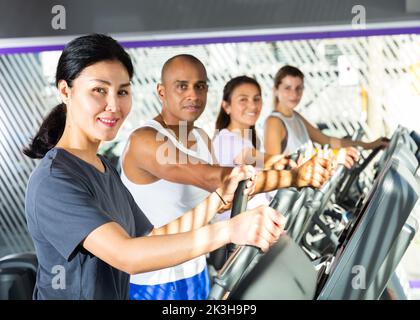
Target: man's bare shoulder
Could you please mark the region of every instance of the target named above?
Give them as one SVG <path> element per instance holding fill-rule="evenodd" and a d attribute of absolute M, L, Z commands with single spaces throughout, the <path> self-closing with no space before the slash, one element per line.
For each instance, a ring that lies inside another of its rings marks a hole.
<path fill-rule="evenodd" d="M 128 139 L 131 144 L 146 143 L 150 145 L 150 144 L 154 143 L 158 144 L 164 140 L 162 135 L 154 128 L 146 126 L 145 127 L 141 127 L 133 131 L 130 135 Z"/>

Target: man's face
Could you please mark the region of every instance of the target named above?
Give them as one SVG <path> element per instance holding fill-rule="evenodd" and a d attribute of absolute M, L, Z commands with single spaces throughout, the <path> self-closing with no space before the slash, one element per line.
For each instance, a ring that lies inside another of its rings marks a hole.
<path fill-rule="evenodd" d="M 162 83 L 158 85 L 157 90 L 163 105 L 163 111 L 165 115 L 165 119 L 168 123 L 173 125 L 177 124 L 181 121 L 192 123 L 201 115 L 205 108 L 208 88 L 206 71 L 202 66 L 190 62 L 184 59 L 178 59 L 173 61 L 166 71 Z"/>

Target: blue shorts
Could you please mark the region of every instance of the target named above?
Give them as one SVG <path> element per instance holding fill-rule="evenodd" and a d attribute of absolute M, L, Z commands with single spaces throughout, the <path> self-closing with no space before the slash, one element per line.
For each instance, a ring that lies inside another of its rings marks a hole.
<path fill-rule="evenodd" d="M 167 283 L 155 285 L 141 285 L 130 283 L 130 300 L 206 300 L 210 291 L 210 279 L 207 267 L 202 272 L 191 277 Z"/>

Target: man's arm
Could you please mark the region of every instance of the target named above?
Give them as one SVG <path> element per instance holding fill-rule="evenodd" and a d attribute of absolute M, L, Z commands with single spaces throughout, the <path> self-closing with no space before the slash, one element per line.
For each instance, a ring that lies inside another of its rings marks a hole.
<path fill-rule="evenodd" d="M 231 172 L 232 168 L 225 168 L 204 163 L 203 161 L 186 154 L 176 148 L 171 141 L 166 138 L 158 137 L 159 133 L 152 128 L 145 127 L 139 129 L 132 133 L 129 139 L 127 147 L 122 157 L 122 165 L 125 173 L 130 180 L 136 183 L 144 184 L 142 174 L 146 173 L 155 177 L 155 180 L 162 179 L 177 183 L 193 185 L 211 192 L 215 191 L 222 183 L 223 179 Z"/>
<path fill-rule="evenodd" d="M 244 148 L 241 152 L 235 159 L 235 164 L 243 164 L 252 165 L 260 169 L 268 170 L 272 169 L 279 170 L 283 170 L 289 164 L 292 168 L 297 165 L 286 156 L 282 154 L 274 154 L 274 155 L 261 152 L 252 147 L 253 148 Z"/>
<path fill-rule="evenodd" d="M 267 192 L 282 188 L 291 187 L 304 187 L 309 186 L 318 188 L 321 187 L 330 176 L 329 169 L 329 160 L 317 157 L 313 157 L 308 161 L 298 167 L 291 170 L 265 170 L 258 173 L 255 188 L 255 193 Z"/>
<path fill-rule="evenodd" d="M 215 215 L 217 211 L 221 208 L 223 204 L 219 196 L 213 191 L 206 199 L 191 210 L 185 213 L 177 219 L 159 228 L 154 228 L 150 235 L 159 235 L 172 234 L 186 232 L 197 229 L 209 223 L 209 222 Z"/>

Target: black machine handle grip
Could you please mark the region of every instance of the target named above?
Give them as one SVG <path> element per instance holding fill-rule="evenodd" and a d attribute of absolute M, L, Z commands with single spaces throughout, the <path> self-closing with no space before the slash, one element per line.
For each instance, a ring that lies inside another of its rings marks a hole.
<path fill-rule="evenodd" d="M 226 299 L 228 295 L 237 284 L 249 268 L 255 257 L 257 255 L 262 251 L 256 247 L 247 245 L 245 246 L 237 246 L 232 243 L 227 245 L 227 255 L 228 259 L 219 273 L 214 279 L 214 284 L 208 298 L 210 300 L 215 300 Z M 248 199 L 248 197 L 243 193 L 249 180 L 245 180 L 240 182 L 234 194 L 234 198 L 232 204 L 231 217 L 235 217 L 246 210 Z"/>
<path fill-rule="evenodd" d="M 244 180 L 239 182 L 237 189 L 235 191 L 233 200 L 232 205 L 231 214 L 231 218 L 235 217 L 236 216 L 245 211 L 246 211 L 248 200 L 248 196 L 243 194 L 246 187 L 246 185 L 249 180 Z M 232 243 L 231 243 L 226 246 L 227 248 L 227 257 L 229 257 L 235 251 L 236 247 L 236 245 Z"/>
<path fill-rule="evenodd" d="M 232 202 L 231 215 L 231 219 L 246 210 L 247 205 L 248 197 L 244 195 L 244 191 L 246 187 L 246 185 L 249 180 L 244 180 L 239 182 L 234 194 L 234 197 Z M 230 243 L 220 248 L 213 253 L 212 254 L 213 265 L 218 269 L 223 266 L 223 265 L 236 249 L 236 244 Z"/>
<path fill-rule="evenodd" d="M 228 259 L 227 261 L 214 279 L 214 284 L 208 298 L 210 300 L 215 300 L 226 299 L 231 291 L 235 288 L 238 283 L 255 265 L 259 260 L 257 256 L 262 255 L 262 251 L 258 248 L 250 245 L 240 246 L 236 246 L 232 244 L 228 244 Z M 247 197 L 243 194 L 248 180 L 240 182 L 235 192 L 232 207 L 231 216 L 233 217 L 246 210 L 247 202 Z"/>
<path fill-rule="evenodd" d="M 232 201 L 231 217 L 234 217 L 246 210 L 248 200 L 248 196 L 244 195 L 244 191 L 246 187 L 246 185 L 249 180 L 244 180 L 239 182 L 238 186 L 234 194 L 233 203 Z"/>

